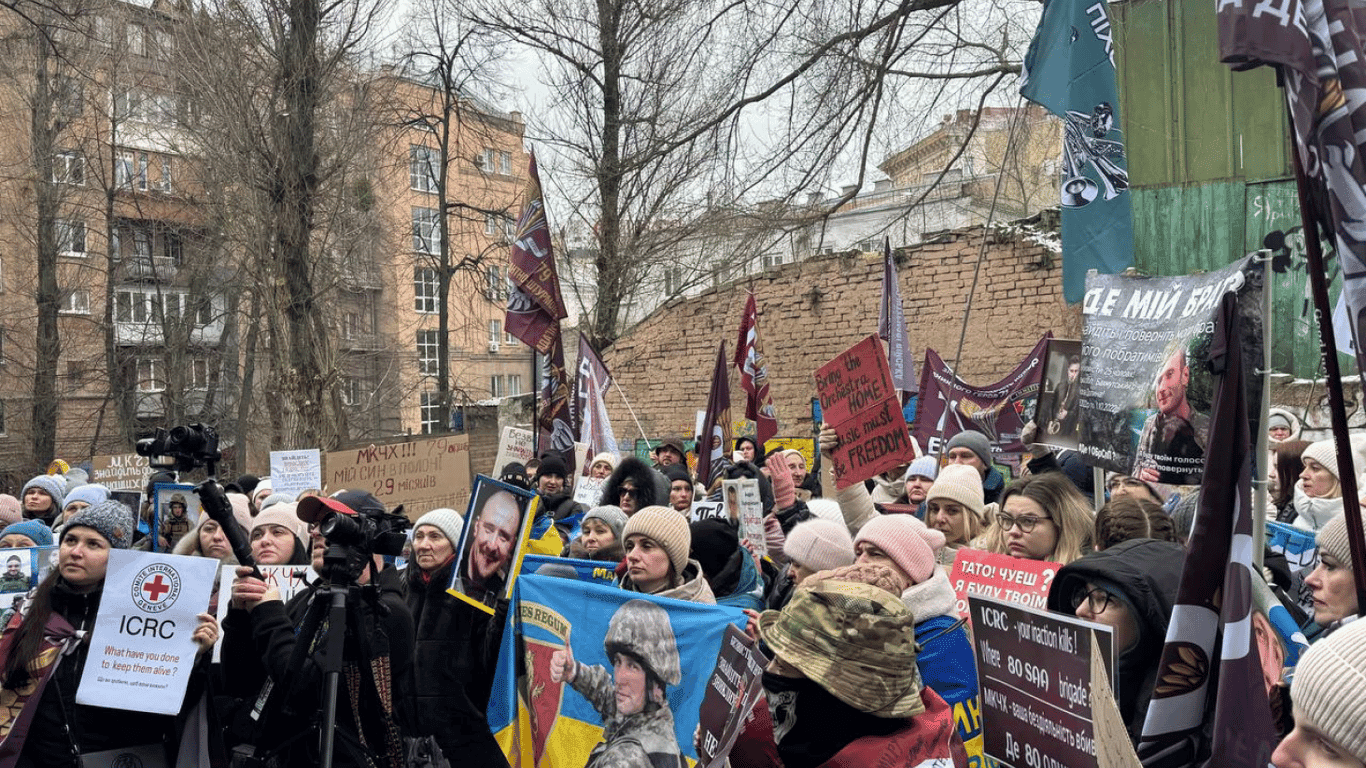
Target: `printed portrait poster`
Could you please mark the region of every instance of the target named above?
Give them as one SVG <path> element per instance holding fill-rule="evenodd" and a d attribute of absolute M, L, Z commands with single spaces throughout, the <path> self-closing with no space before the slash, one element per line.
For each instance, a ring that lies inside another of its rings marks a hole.
<path fill-rule="evenodd" d="M 1080 340 L 1049 339 L 1045 358 L 1043 380 L 1034 417 L 1037 428 L 1035 442 L 1059 448 L 1076 450 L 1078 443 L 1078 429 L 1080 422 L 1079 400 L 1081 388 L 1080 374 L 1082 365 Z"/>
<path fill-rule="evenodd" d="M 0 628 L 6 626 L 10 617 L 21 608 L 28 592 L 47 576 L 55 564 L 56 546 L 25 548 L 0 548 Z"/>
<path fill-rule="evenodd" d="M 198 494 L 191 485 L 169 484 L 159 484 L 154 487 L 153 526 L 157 534 L 153 540 L 153 551 L 162 552 L 171 552 L 179 540 L 197 526 L 202 510 Z"/>
<path fill-rule="evenodd" d="M 739 536 L 742 542 L 749 541 L 753 551 L 761 556 L 767 556 L 767 546 L 764 531 L 762 499 L 758 481 L 753 479 L 723 480 L 722 485 L 725 507 L 731 520 L 737 524 Z"/>
<path fill-rule="evenodd" d="M 1078 450 L 1091 465 L 1134 476 L 1154 484 L 1198 485 L 1204 471 L 1215 377 L 1206 363 L 1220 298 L 1229 291 L 1237 294 L 1238 329 L 1245 366 L 1246 398 L 1254 435 L 1261 410 L 1261 378 L 1252 370 L 1262 358 L 1264 321 L 1263 306 L 1263 267 L 1249 257 L 1215 272 L 1183 277 L 1088 276 L 1084 305 Z"/>
<path fill-rule="evenodd" d="M 466 522 L 456 549 L 457 566 L 453 572 L 449 593 L 491 614 L 499 599 L 509 596 L 518 572 L 518 564 L 531 530 L 531 521 L 534 517 L 537 497 L 531 492 L 479 474 L 477 478 L 465 518 Z"/>
<path fill-rule="evenodd" d="M 997 453 L 1019 453 L 1026 449 L 1019 437 L 1028 418 L 1026 407 L 1032 406 L 1039 393 L 1044 364 L 1044 356 L 1051 334 L 1046 334 L 1012 372 L 997 382 L 983 386 L 970 384 L 957 376 L 949 365 L 932 349 L 927 349 L 921 374 L 918 405 L 912 434 L 917 444 L 925 447 L 925 453 L 936 455 L 942 452 L 942 446 L 962 431 L 975 431 L 984 433 Z"/>
<path fill-rule="evenodd" d="M 175 714 L 180 711 L 198 649 L 191 638 L 200 612 L 206 612 L 219 564 L 215 559 L 116 549 L 109 552 L 107 574 L 76 701 L 80 704 L 162 714 Z"/>
<path fill-rule="evenodd" d="M 518 580 L 497 666 L 488 712 L 490 727 L 512 765 L 542 768 L 583 768 L 596 765 L 692 765 L 698 758 L 694 742 L 712 671 L 716 668 L 728 626 L 744 627 L 745 615 L 737 608 L 698 604 L 642 594 L 603 585 L 528 574 Z M 737 696 L 733 705 L 744 706 L 743 696 Z"/>

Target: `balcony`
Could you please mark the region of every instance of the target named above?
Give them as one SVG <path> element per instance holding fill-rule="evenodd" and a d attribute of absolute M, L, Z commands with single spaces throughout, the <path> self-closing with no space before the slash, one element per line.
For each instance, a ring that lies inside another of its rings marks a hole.
<path fill-rule="evenodd" d="M 118 275 L 119 279 L 145 281 L 149 280 L 164 281 L 174 279 L 178 272 L 178 268 L 174 259 L 164 256 L 136 255 L 119 260 Z"/>

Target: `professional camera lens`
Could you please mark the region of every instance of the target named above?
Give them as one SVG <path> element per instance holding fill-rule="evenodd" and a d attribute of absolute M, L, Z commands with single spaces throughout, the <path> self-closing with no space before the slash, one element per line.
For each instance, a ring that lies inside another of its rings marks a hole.
<path fill-rule="evenodd" d="M 319 524 L 319 530 L 328 543 L 351 547 L 359 547 L 368 544 L 366 533 L 356 519 L 350 516 L 332 512 L 328 512 Z"/>

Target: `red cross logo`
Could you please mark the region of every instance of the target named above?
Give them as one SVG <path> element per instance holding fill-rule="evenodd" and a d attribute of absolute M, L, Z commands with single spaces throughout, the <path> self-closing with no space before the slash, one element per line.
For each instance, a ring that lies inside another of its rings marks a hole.
<path fill-rule="evenodd" d="M 163 583 L 163 577 L 160 573 L 153 578 L 144 583 L 142 590 L 148 594 L 148 598 L 150 602 L 155 603 L 159 601 L 163 595 L 171 590 L 171 587 Z"/>

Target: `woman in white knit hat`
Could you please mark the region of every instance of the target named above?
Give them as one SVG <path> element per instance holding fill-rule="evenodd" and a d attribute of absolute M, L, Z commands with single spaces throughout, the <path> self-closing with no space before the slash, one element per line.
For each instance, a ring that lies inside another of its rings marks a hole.
<path fill-rule="evenodd" d="M 1366 763 L 1366 622 L 1353 622 L 1331 636 L 1311 646 L 1297 665 L 1291 688 L 1293 704 L 1294 728 L 1277 747 L 1271 761 L 1279 768 L 1362 768 Z"/>
<path fill-rule="evenodd" d="M 958 549 L 967 545 L 983 531 L 984 495 L 979 472 L 973 467 L 962 464 L 952 464 L 943 468 L 926 496 L 926 508 L 925 521 L 928 526 L 943 533 L 946 543 L 937 553 L 939 563 L 946 565 L 952 565 Z"/>
<path fill-rule="evenodd" d="M 1305 585 L 1309 588 L 1313 601 L 1313 622 L 1323 628 L 1318 636 L 1332 632 L 1345 619 L 1349 620 L 1358 616 L 1359 608 L 1354 576 L 1354 566 L 1348 541 L 1347 527 L 1345 517 L 1339 514 L 1316 533 L 1319 562 L 1313 570 L 1305 579 Z"/>
<path fill-rule="evenodd" d="M 1297 515 L 1293 522 L 1296 527 L 1314 531 L 1321 529 L 1331 519 L 1341 514 L 1343 506 L 1338 460 L 1334 441 L 1330 439 L 1310 444 L 1304 451 L 1301 457 L 1304 469 L 1295 485 L 1293 504 Z"/>
<path fill-rule="evenodd" d="M 651 506 L 640 510 L 629 518 L 622 533 L 626 554 L 626 574 L 619 583 L 623 589 L 699 603 L 715 604 L 716 600 L 697 561 L 689 558 L 691 535 L 689 518 L 667 507 Z"/>

